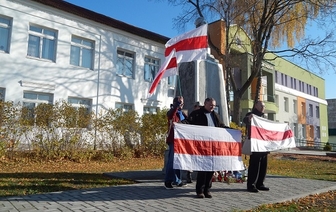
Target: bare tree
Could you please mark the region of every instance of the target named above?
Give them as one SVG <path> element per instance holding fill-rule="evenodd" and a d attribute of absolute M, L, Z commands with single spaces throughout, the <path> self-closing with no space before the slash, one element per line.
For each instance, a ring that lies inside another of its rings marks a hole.
<path fill-rule="evenodd" d="M 262 71 L 261 67 L 267 53 L 281 54 L 281 57 L 297 57 L 308 63 L 313 63 L 322 71 L 322 67 L 329 66 L 335 69 L 332 63 L 332 59 L 336 56 L 334 48 L 335 41 L 331 32 L 327 33 L 324 38 L 304 38 L 305 27 L 309 21 L 325 20 L 327 18 L 332 20 L 334 7 L 336 5 L 336 1 L 328 0 L 221 0 L 166 0 L 172 5 L 182 7 L 183 13 L 174 19 L 174 25 L 176 29 L 183 30 L 187 23 L 195 20 L 199 17 L 203 17 L 209 21 L 221 19 L 225 21 L 226 35 L 226 39 L 225 51 L 222 53 L 220 48 L 213 45 L 210 38 L 209 42 L 210 46 L 217 51 L 217 54 L 221 56 L 225 64 L 224 73 L 226 85 L 230 87 L 234 97 L 234 104 L 232 116 L 232 121 L 236 123 L 240 123 L 240 102 L 243 95 L 249 87 L 254 79 L 258 78 L 254 100 L 258 101 L 260 94 Z M 252 63 L 251 73 L 247 80 L 239 88 L 233 77 L 232 67 L 230 64 L 230 50 L 235 41 L 234 37 L 240 28 L 245 30 L 251 39 Z M 287 44 L 287 48 L 282 50 L 273 50 L 285 43 Z M 237 26 L 234 32 L 230 32 L 233 24 Z M 298 43 L 298 47 L 293 47 Z"/>

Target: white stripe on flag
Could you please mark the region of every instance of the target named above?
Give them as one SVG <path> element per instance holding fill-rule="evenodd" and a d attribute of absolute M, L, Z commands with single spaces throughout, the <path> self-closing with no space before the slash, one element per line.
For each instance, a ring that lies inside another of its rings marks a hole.
<path fill-rule="evenodd" d="M 166 57 L 166 59 L 164 63 L 162 65 L 160 69 L 154 79 L 150 87 L 149 91 L 149 95 L 152 95 L 155 90 L 161 79 L 161 78 L 177 75 L 177 66 L 175 54 L 175 51 L 172 51 L 168 57 Z"/>
<path fill-rule="evenodd" d="M 241 156 L 241 133 L 239 130 L 193 125 L 189 125 L 174 123 L 174 168 L 184 170 L 207 171 L 232 170 L 243 170 L 244 167 Z"/>
<path fill-rule="evenodd" d="M 295 140 L 294 136 L 292 131 L 287 123 L 282 123 L 276 122 L 262 118 L 257 116 L 253 116 L 251 120 L 251 152 L 265 152 L 279 150 L 279 149 L 294 148 L 296 147 Z"/>
<path fill-rule="evenodd" d="M 207 33 L 208 25 L 206 24 L 195 29 L 171 39 L 166 43 L 166 47 L 165 56 L 169 55 L 171 51 L 175 50 L 176 51 L 177 63 L 194 61 L 195 60 L 199 60 L 206 59 L 206 58 L 208 51 L 208 46 Z"/>

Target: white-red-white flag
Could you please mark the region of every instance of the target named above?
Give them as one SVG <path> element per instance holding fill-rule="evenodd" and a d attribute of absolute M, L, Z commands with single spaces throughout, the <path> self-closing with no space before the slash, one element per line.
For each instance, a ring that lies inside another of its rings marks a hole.
<path fill-rule="evenodd" d="M 263 117 L 253 116 L 251 120 L 251 152 L 265 152 L 288 148 L 294 148 L 296 147 L 294 135 L 292 131 L 287 123 L 282 123 L 276 122 L 262 118 Z"/>
<path fill-rule="evenodd" d="M 152 95 L 156 88 L 162 78 L 170 76 L 177 75 L 177 67 L 176 56 L 175 51 L 171 51 L 170 56 L 169 54 L 167 58 L 166 56 L 165 62 L 162 65 L 160 69 L 154 79 L 149 90 L 149 94 Z"/>
<path fill-rule="evenodd" d="M 177 63 L 194 61 L 195 60 L 199 60 L 206 59 L 207 54 L 208 50 L 208 41 L 207 32 L 208 26 L 209 25 L 205 24 L 195 29 L 183 34 L 173 38 L 169 40 L 166 44 L 165 56 L 169 55 L 171 51 L 175 50 L 176 51 Z"/>
<path fill-rule="evenodd" d="M 210 171 L 229 170 L 233 171 L 238 170 L 244 170 L 244 166 L 241 155 L 241 132 L 238 130 L 214 127 L 206 126 L 190 125 L 174 123 L 174 169 L 201 171 Z"/>
<path fill-rule="evenodd" d="M 207 31 L 208 25 L 206 24 L 195 29 L 171 39 L 166 43 L 165 57 L 166 57 L 165 61 L 162 65 L 160 69 L 152 83 L 149 90 L 149 94 L 152 95 L 156 88 L 159 82 L 162 78 L 171 76 L 178 75 L 177 64 L 183 62 L 190 62 L 195 60 L 199 60 L 206 59 L 208 46 Z M 173 55 L 173 57 L 170 56 Z"/>

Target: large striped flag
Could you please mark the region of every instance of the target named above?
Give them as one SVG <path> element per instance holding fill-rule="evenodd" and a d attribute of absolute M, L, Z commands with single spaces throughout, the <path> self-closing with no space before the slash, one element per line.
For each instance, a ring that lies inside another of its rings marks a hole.
<path fill-rule="evenodd" d="M 190 62 L 195 60 L 199 60 L 206 59 L 208 48 L 207 31 L 208 25 L 206 24 L 195 29 L 171 39 L 166 43 L 165 57 L 166 57 L 165 61 L 162 65 L 159 71 L 155 77 L 151 85 L 149 90 L 149 94 L 152 95 L 156 88 L 158 84 L 162 78 L 171 76 L 178 75 L 177 67 L 178 63 L 185 62 Z"/>
<path fill-rule="evenodd" d="M 273 151 L 281 149 L 290 148 L 294 148 L 296 147 L 295 143 L 295 139 L 292 131 L 287 123 L 282 123 L 276 122 L 262 118 L 257 116 L 253 116 L 251 120 L 251 152 L 262 152 Z"/>
<path fill-rule="evenodd" d="M 205 126 L 189 125 L 174 123 L 174 169 L 202 171 L 212 171 L 229 170 L 233 171 L 238 170 L 244 170 L 241 154 L 241 132 L 238 130 Z"/>
<path fill-rule="evenodd" d="M 168 41 L 165 46 L 166 46 L 165 54 L 166 58 L 171 52 L 175 50 L 176 51 L 177 63 L 194 61 L 195 60 L 199 60 L 206 59 L 207 54 L 208 50 L 208 43 L 207 32 L 208 26 L 209 25 L 205 24 L 195 29 L 183 34 L 173 38 Z"/>
<path fill-rule="evenodd" d="M 152 95 L 155 89 L 159 83 L 162 78 L 170 76 L 177 75 L 177 67 L 176 56 L 175 51 L 171 51 L 170 55 L 168 55 L 168 56 L 155 77 L 153 81 L 149 90 L 149 94 Z"/>

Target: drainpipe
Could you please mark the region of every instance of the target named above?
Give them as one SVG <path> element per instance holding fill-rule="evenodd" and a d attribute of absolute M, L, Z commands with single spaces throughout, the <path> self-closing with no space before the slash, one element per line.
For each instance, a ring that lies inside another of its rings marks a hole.
<path fill-rule="evenodd" d="M 100 63 L 101 55 L 101 35 L 99 35 L 99 47 L 98 58 L 98 62 L 97 79 L 97 85 L 96 102 L 96 113 L 95 111 L 96 118 L 97 120 L 98 114 L 98 103 L 100 83 L 100 65 L 101 61 Z M 95 130 L 94 135 L 95 133 L 94 140 L 94 150 L 96 150 L 97 146 L 97 125 L 95 125 L 95 129 L 93 130 Z"/>

